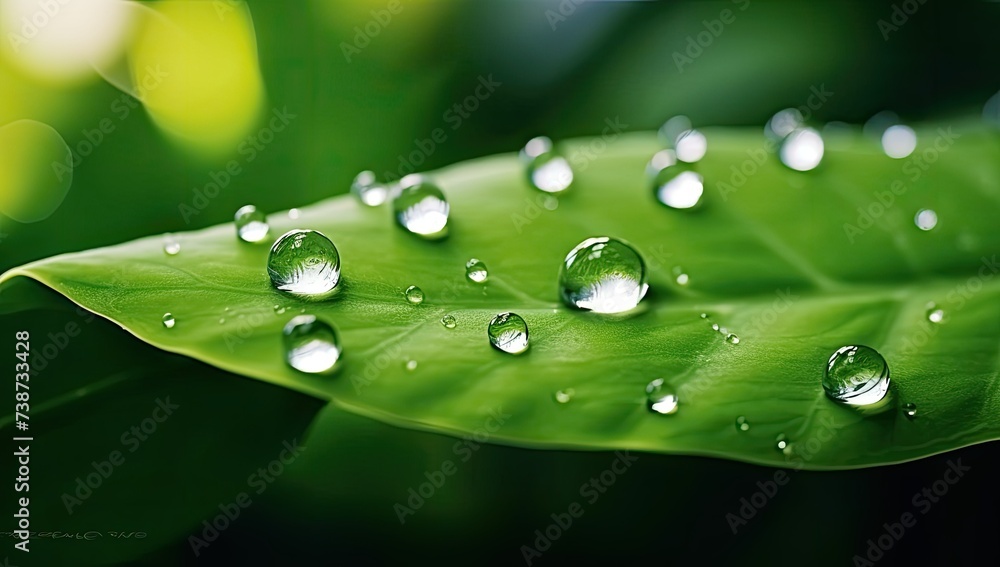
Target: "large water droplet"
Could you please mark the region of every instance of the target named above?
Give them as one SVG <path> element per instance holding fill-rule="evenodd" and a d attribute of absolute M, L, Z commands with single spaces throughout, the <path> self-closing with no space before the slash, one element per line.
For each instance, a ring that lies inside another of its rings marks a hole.
<path fill-rule="evenodd" d="M 283 340 L 288 364 L 299 371 L 307 373 L 326 373 L 331 371 L 336 364 L 342 352 L 337 332 L 331 325 L 311 315 L 299 315 L 290 320 L 283 329 Z"/>
<path fill-rule="evenodd" d="M 572 169 L 568 161 L 554 151 L 551 140 L 543 135 L 529 140 L 519 154 L 526 166 L 529 183 L 535 188 L 548 193 L 561 193 L 570 187 L 574 177 Z"/>
<path fill-rule="evenodd" d="M 268 235 L 269 229 L 265 214 L 252 205 L 246 205 L 237 210 L 234 217 L 234 220 L 237 231 L 238 237 L 242 240 L 249 243 L 258 243 L 265 239 Z"/>
<path fill-rule="evenodd" d="M 604 237 L 587 238 L 570 251 L 560 268 L 559 283 L 561 299 L 569 306 L 601 313 L 617 313 L 635 308 L 648 291 L 646 268 L 643 258 L 628 244 L 618 239 Z"/>
<path fill-rule="evenodd" d="M 162 323 L 165 328 L 170 329 L 174 327 L 176 323 L 174 316 L 169 312 L 162 315 Z"/>
<path fill-rule="evenodd" d="M 554 398 L 557 402 L 561 404 L 565 404 L 571 401 L 575 394 L 575 390 L 572 388 L 568 388 L 563 390 L 559 390 L 554 394 Z"/>
<path fill-rule="evenodd" d="M 938 222 L 938 217 L 936 211 L 929 209 L 921 209 L 915 214 L 914 221 L 915 225 L 920 229 L 924 231 L 929 231 L 935 228 Z"/>
<path fill-rule="evenodd" d="M 676 393 L 670 386 L 666 384 L 661 377 L 650 382 L 646 387 L 647 403 L 648 409 L 654 413 L 663 414 L 671 414 L 676 412 L 678 407 L 678 397 Z"/>
<path fill-rule="evenodd" d="M 412 304 L 417 305 L 421 304 L 424 300 L 425 296 L 423 290 L 417 286 L 411 285 L 404 290 L 404 295 L 407 301 Z"/>
<path fill-rule="evenodd" d="M 524 352 L 528 347 L 528 328 L 524 319 L 517 314 L 508 312 L 496 315 L 488 325 L 488 336 L 492 346 L 507 353 L 516 354 Z"/>
<path fill-rule="evenodd" d="M 865 406 L 877 403 L 885 397 L 889 389 L 890 379 L 888 366 L 884 358 L 875 350 L 869 347 L 860 345 L 848 345 L 840 348 L 831 356 L 825 371 L 822 384 L 827 396 L 838 402 L 854 406 Z"/>
<path fill-rule="evenodd" d="M 910 156 L 915 149 L 917 144 L 917 139 L 915 131 L 910 127 L 900 124 L 896 124 L 885 129 L 881 136 L 881 143 L 883 150 L 887 156 L 896 159 L 900 159 Z"/>
<path fill-rule="evenodd" d="M 366 170 L 359 173 L 352 182 L 351 189 L 352 193 L 362 204 L 373 207 L 383 204 L 387 199 L 389 192 L 387 185 L 377 182 L 374 172 Z"/>
<path fill-rule="evenodd" d="M 281 236 L 271 248 L 268 259 L 267 268 L 272 284 L 279 290 L 303 296 L 313 296 L 325 294 L 333 290 L 340 280 L 341 270 L 339 253 L 333 243 L 321 232 L 309 230 L 292 230 Z"/>
<path fill-rule="evenodd" d="M 700 174 L 681 164 L 666 166 L 658 172 L 654 179 L 654 189 L 657 200 L 661 203 L 673 209 L 690 209 L 696 207 L 700 202 L 704 192 L 704 180 Z"/>
<path fill-rule="evenodd" d="M 912 403 L 907 403 L 904 407 L 904 415 L 911 420 L 916 418 L 917 414 L 917 408 L 916 404 Z"/>
<path fill-rule="evenodd" d="M 748 431 L 751 427 L 749 422 L 746 417 L 741 415 L 736 418 L 735 425 L 737 430 L 743 432 Z"/>
<path fill-rule="evenodd" d="M 818 166 L 824 156 L 824 142 L 819 132 L 812 128 L 806 127 L 796 129 L 784 139 L 780 146 L 779 155 L 781 161 L 789 168 L 799 171 L 809 171 Z"/>
<path fill-rule="evenodd" d="M 446 315 L 442 317 L 441 322 L 444 327 L 450 330 L 456 328 L 457 324 L 456 318 L 451 315 Z"/>
<path fill-rule="evenodd" d="M 802 114 L 797 108 L 786 108 L 774 114 L 769 120 L 765 126 L 764 130 L 767 137 L 772 140 L 778 142 L 785 138 L 797 129 L 804 125 L 804 119 Z"/>
<path fill-rule="evenodd" d="M 408 176 L 402 179 L 400 189 L 393 199 L 394 216 L 398 224 L 411 233 L 427 238 L 438 238 L 446 236 L 450 207 L 442 190 L 422 176 Z"/>
<path fill-rule="evenodd" d="M 164 252 L 168 255 L 175 255 L 179 253 L 181 249 L 180 242 L 172 235 L 167 234 L 164 238 L 163 243 L 163 248 Z"/>
<path fill-rule="evenodd" d="M 482 283 L 486 281 L 488 277 L 488 271 L 484 262 L 475 258 L 471 258 L 466 264 L 466 276 L 469 281 L 476 283 Z"/>

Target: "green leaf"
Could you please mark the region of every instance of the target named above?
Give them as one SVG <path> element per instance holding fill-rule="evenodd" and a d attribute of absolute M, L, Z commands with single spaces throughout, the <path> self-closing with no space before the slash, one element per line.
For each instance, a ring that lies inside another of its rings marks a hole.
<path fill-rule="evenodd" d="M 270 217 L 275 236 L 296 227 L 321 230 L 335 242 L 343 260 L 343 288 L 334 299 L 310 303 L 273 290 L 265 271 L 267 247 L 239 243 L 231 224 L 178 235 L 182 252 L 166 256 L 160 237 L 44 260 L 8 272 L 3 278 L 32 277 L 156 347 L 330 401 L 344 409 L 395 424 L 537 448 L 616 449 L 707 455 L 766 464 L 821 469 L 860 467 L 905 461 L 1000 437 L 1000 397 L 996 392 L 1000 327 L 996 216 L 1000 195 L 1000 175 L 994 166 L 1000 150 L 996 136 L 967 124 L 921 127 L 917 153 L 901 161 L 887 158 L 872 141 L 851 135 L 830 136 L 822 166 L 806 174 L 785 169 L 757 131 L 708 130 L 709 154 L 694 167 L 706 177 L 705 205 L 698 211 L 675 211 L 657 204 L 643 168 L 658 147 L 653 134 L 641 133 L 571 141 L 562 147 L 578 171 L 573 189 L 550 211 L 543 196 L 528 187 L 516 156 L 502 155 L 459 164 L 432 174 L 452 202 L 449 238 L 436 242 L 423 241 L 395 226 L 386 207 L 365 208 L 346 195 L 304 208 L 296 221 L 279 212 Z M 632 314 L 609 316 L 572 310 L 558 303 L 556 278 L 561 260 L 581 239 L 598 235 L 619 237 L 635 245 L 649 265 L 651 291 Z M 866 344 L 882 352 L 891 367 L 895 408 L 866 416 L 825 399 L 820 380 L 829 354 L 845 344 Z M 301 310 L 321 316 L 339 328 L 345 350 L 341 370 L 333 377 L 302 375 L 285 365 L 280 338 L 281 326 Z M 521 314 L 530 326 L 531 348 L 521 357 L 500 353 L 487 344 L 486 324 L 503 310 Z M 644 388 L 653 378 L 663 378 L 680 393 L 678 413 L 664 417 L 647 411 Z M 471 256 L 484 260 L 491 272 L 485 287 L 464 280 L 464 264 Z M 914 227 L 913 216 L 921 208 L 935 209 L 941 222 L 927 233 Z M 410 305 L 401 294 L 411 284 L 426 292 L 424 304 Z M 944 324 L 927 322 L 927 303 L 934 302 L 948 314 Z M 734 346 L 710 327 L 715 322 L 741 337 Z M 576 392 L 569 403 L 554 402 L 554 392 L 571 387 Z M 917 404 L 916 420 L 902 416 L 903 403 Z M 774 439 L 784 433 L 792 450 L 778 451 Z M 160 324 L 165 311 L 177 317 L 172 330 Z M 458 320 L 452 331 L 439 322 L 448 313 Z M 734 425 L 744 415 L 752 427 L 741 433 Z M 687 286 L 676 283 L 676 268 L 689 275 Z"/>

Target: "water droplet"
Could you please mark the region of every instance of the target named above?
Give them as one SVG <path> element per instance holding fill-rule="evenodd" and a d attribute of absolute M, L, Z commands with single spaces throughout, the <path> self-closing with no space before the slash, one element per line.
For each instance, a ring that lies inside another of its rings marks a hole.
<path fill-rule="evenodd" d="M 819 132 L 812 128 L 807 127 L 796 129 L 785 138 L 780 147 L 779 154 L 780 160 L 789 168 L 799 171 L 808 171 L 817 167 L 821 161 L 824 154 L 824 142 Z"/>
<path fill-rule="evenodd" d="M 242 240 L 249 243 L 259 243 L 267 237 L 269 230 L 269 226 L 266 219 L 266 215 L 262 211 L 258 211 L 254 205 L 246 205 L 237 210 L 234 217 L 235 224 L 237 231 L 238 237 Z"/>
<path fill-rule="evenodd" d="M 917 408 L 916 404 L 912 403 L 907 403 L 904 407 L 904 415 L 908 418 L 912 420 L 917 416 Z"/>
<path fill-rule="evenodd" d="M 418 364 L 419 363 L 415 360 L 409 360 L 405 363 L 405 367 L 407 371 L 413 371 L 417 368 Z"/>
<path fill-rule="evenodd" d="M 274 305 L 273 308 L 274 312 L 279 315 L 285 313 L 286 309 L 284 306 L 276 305 Z"/>
<path fill-rule="evenodd" d="M 694 163 L 702 159 L 706 153 L 707 149 L 707 140 L 704 134 L 694 129 L 690 129 L 683 132 L 678 136 L 674 147 L 677 159 L 683 162 L 690 163 Z"/>
<path fill-rule="evenodd" d="M 485 263 L 478 259 L 472 257 L 466 264 L 466 276 L 471 282 L 478 283 L 482 283 L 486 281 L 488 277 L 488 272 Z"/>
<path fill-rule="evenodd" d="M 712 325 L 712 329 L 715 331 L 720 331 L 720 327 L 718 324 L 714 323 Z"/>
<path fill-rule="evenodd" d="M 915 214 L 914 221 L 915 225 L 920 229 L 924 231 L 929 231 L 935 228 L 938 222 L 938 217 L 936 211 L 929 209 L 921 209 Z"/>
<path fill-rule="evenodd" d="M 731 344 L 738 344 L 740 343 L 740 339 L 736 334 L 732 333 L 728 333 L 725 338 L 726 341 Z"/>
<path fill-rule="evenodd" d="M 309 373 L 326 373 L 332 370 L 340 357 L 342 350 L 337 332 L 331 325 L 311 315 L 300 315 L 291 319 L 285 326 L 283 330 L 283 339 L 287 361 L 290 366 L 302 372 Z"/>
<path fill-rule="evenodd" d="M 520 153 L 521 160 L 527 164 L 527 173 L 530 184 L 537 189 L 549 193 L 561 193 L 570 187 L 574 177 L 572 169 L 568 161 L 554 151 L 551 139 L 541 136 L 529 140 Z"/>
<path fill-rule="evenodd" d="M 706 313 L 701 313 L 699 318 L 706 319 L 710 316 Z"/>
<path fill-rule="evenodd" d="M 168 312 L 163 315 L 162 319 L 162 323 L 165 328 L 170 329 L 174 327 L 176 323 L 174 316 Z"/>
<path fill-rule="evenodd" d="M 667 120 L 661 127 L 658 132 L 658 136 L 662 144 L 667 148 L 674 149 L 678 139 L 683 133 L 692 129 L 692 124 L 689 118 L 683 115 L 677 115 Z"/>
<path fill-rule="evenodd" d="M 389 192 L 388 186 L 377 182 L 374 172 L 366 170 L 359 173 L 352 182 L 351 189 L 352 193 L 362 204 L 373 207 L 383 204 L 387 199 Z"/>
<path fill-rule="evenodd" d="M 559 199 L 552 195 L 545 195 L 542 202 L 544 208 L 550 211 L 553 211 L 557 209 L 559 205 Z"/>
<path fill-rule="evenodd" d="M 298 208 L 293 208 L 288 211 L 288 215 L 289 219 L 294 220 L 298 220 L 300 216 L 300 212 Z"/>
<path fill-rule="evenodd" d="M 741 415 L 736 418 L 735 426 L 738 431 L 742 431 L 744 432 L 750 430 L 750 424 L 746 417 Z"/>
<path fill-rule="evenodd" d="M 804 126 L 804 119 L 802 114 L 797 108 L 786 108 L 774 114 L 769 120 L 765 126 L 764 130 L 767 137 L 772 140 L 778 142 L 785 138 L 797 129 Z"/>
<path fill-rule="evenodd" d="M 180 242 L 172 235 L 165 235 L 163 242 L 163 248 L 164 252 L 168 255 L 175 255 L 179 253 L 181 249 Z"/>
<path fill-rule="evenodd" d="M 575 394 L 575 390 L 572 388 L 569 388 L 555 392 L 554 397 L 557 402 L 561 404 L 565 404 L 571 401 Z"/>
<path fill-rule="evenodd" d="M 439 238 L 446 235 L 450 208 L 443 192 L 435 185 L 425 178 L 418 176 L 408 176 L 401 180 L 400 191 L 393 197 L 393 208 L 395 218 L 398 224 L 411 233 L 427 238 Z"/>
<path fill-rule="evenodd" d="M 673 166 L 677 164 L 676 154 L 673 149 L 661 150 L 653 155 L 646 167 L 646 174 L 650 179 L 655 181 L 659 173 L 666 168 Z"/>
<path fill-rule="evenodd" d="M 900 159 L 910 156 L 915 149 L 917 144 L 917 139 L 915 131 L 910 127 L 900 124 L 896 124 L 885 129 L 881 136 L 881 143 L 883 150 L 887 156 L 896 159 Z"/>
<path fill-rule="evenodd" d="M 683 268 L 679 266 L 675 266 L 672 271 L 675 277 L 676 284 L 683 286 L 689 284 L 689 275 L 684 272 Z"/>
<path fill-rule="evenodd" d="M 415 305 L 419 305 L 423 302 L 425 297 L 422 289 L 414 285 L 410 285 L 404 292 L 405 297 L 408 302 Z"/>
<path fill-rule="evenodd" d="M 939 308 L 934 303 L 930 303 L 927 307 L 926 315 L 928 320 L 933 323 L 942 323 L 944 320 L 946 315 L 943 309 Z"/>
<path fill-rule="evenodd" d="M 456 328 L 457 324 L 455 316 L 450 315 L 446 315 L 442 317 L 441 322 L 444 327 L 448 329 L 452 329 Z"/>
<path fill-rule="evenodd" d="M 635 308 L 648 291 L 646 267 L 642 258 L 629 244 L 617 239 L 605 237 L 587 238 L 570 251 L 560 268 L 559 283 L 562 300 L 569 306 L 601 313 L 617 313 Z"/>
<path fill-rule="evenodd" d="M 825 371 L 822 384 L 827 396 L 836 401 L 853 406 L 864 406 L 874 404 L 882 400 L 888 391 L 890 382 L 888 365 L 883 357 L 875 350 L 867 346 L 852 345 L 841 347 L 831 356 Z"/>
<path fill-rule="evenodd" d="M 779 434 L 776 438 L 776 449 L 783 452 L 790 447 L 790 443 L 787 438 L 786 434 Z"/>
<path fill-rule="evenodd" d="M 654 190 L 657 200 L 664 205 L 674 209 L 690 209 L 696 207 L 700 202 L 704 192 L 704 181 L 702 176 L 685 165 L 681 164 L 675 164 L 662 169 L 656 175 L 654 179 Z"/>
<path fill-rule="evenodd" d="M 219 324 L 225 324 L 226 320 L 224 317 L 223 317 L 219 319 Z"/>
<path fill-rule="evenodd" d="M 321 232 L 309 230 L 292 230 L 281 236 L 273 245 L 268 256 L 267 269 L 272 283 L 277 289 L 299 295 L 308 296 L 322 295 L 334 289 L 340 281 L 341 269 L 339 254 L 334 244 Z"/>
<path fill-rule="evenodd" d="M 661 377 L 650 382 L 646 388 L 647 401 L 648 409 L 654 413 L 665 414 L 671 414 L 676 412 L 678 407 L 678 395 L 668 386 Z"/>
<path fill-rule="evenodd" d="M 496 315 L 488 325 L 488 336 L 492 346 L 507 353 L 516 354 L 524 352 L 528 347 L 528 328 L 524 319 L 517 314 L 508 312 Z"/>

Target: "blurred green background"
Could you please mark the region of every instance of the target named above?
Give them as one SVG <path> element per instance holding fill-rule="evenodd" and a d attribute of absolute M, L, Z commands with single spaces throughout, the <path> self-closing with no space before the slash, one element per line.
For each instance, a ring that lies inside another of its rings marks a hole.
<path fill-rule="evenodd" d="M 493 153 L 514 151 L 535 134 L 561 138 L 599 134 L 607 120 L 618 120 L 630 130 L 656 129 L 672 114 L 686 113 L 695 124 L 760 127 L 775 110 L 804 104 L 816 88 L 832 93 L 813 119 L 861 123 L 878 111 L 892 109 L 908 122 L 977 114 L 998 85 L 1000 4 L 925 1 L 898 26 L 891 18 L 902 2 L 706 2 L 384 1 L 235 2 L 225 1 L 147 3 L 125 9 L 139 23 L 121 37 L 121 50 L 70 78 L 7 54 L 0 61 L 0 127 L 25 118 L 48 124 L 77 152 L 105 123 L 114 126 L 76 167 L 66 198 L 48 218 L 27 224 L 0 216 L 0 269 L 60 253 L 227 222 L 244 203 L 276 212 L 347 192 L 359 170 L 401 175 L 416 151 L 423 171 Z M 302 436 L 316 447 L 287 471 L 202 557 L 194 558 L 186 541 L 163 544 L 127 564 L 253 564 L 520 563 L 520 548 L 578 496 L 579 485 L 609 467 L 613 454 L 542 452 L 484 445 L 417 515 L 401 526 L 392 509 L 425 474 L 453 456 L 454 438 L 399 429 L 328 410 Z M 911 495 L 940 478 L 948 460 L 960 457 L 975 471 L 878 564 L 928 560 L 953 564 L 972 562 L 1000 526 L 995 514 L 1000 498 L 990 476 L 999 462 L 994 443 L 901 466 L 841 473 L 792 473 L 795 479 L 745 530 L 733 536 L 724 518 L 775 472 L 765 468 L 708 459 L 646 455 L 537 562 L 541 565 L 581 560 L 778 564 L 846 564 L 910 505 Z M 310 405 L 292 394 L 193 364 L 184 371 L 226 384 L 227 394 L 214 393 L 201 418 L 240 423 L 240 400 L 269 395 L 300 408 Z M 140 94 L 144 103 L 122 116 L 123 91 L 133 93 L 147 67 L 162 60 L 170 71 L 164 88 Z M 218 473 L 210 461 L 202 469 L 177 472 L 176 482 L 160 478 L 149 490 L 169 494 Z M 197 215 L 185 215 L 180 205 L 196 203 L 195 192 L 226 176 L 230 179 Z M 489 77 L 499 85 L 463 114 L 455 111 Z M 261 142 L 275 110 L 295 115 L 268 143 Z M 21 166 L 10 161 L 19 139 L 0 136 L 8 178 Z M 226 485 L 238 489 L 246 476 L 237 466 Z M 4 11 L 0 24 L 19 30 L 21 20 Z M 187 503 L 210 514 L 217 501 Z M 447 138 L 426 151 L 436 128 Z M 715 24 L 725 9 L 733 13 L 730 23 Z M 233 159 L 241 173 L 222 174 Z M 150 377 L 160 387 L 174 378 Z M 12 555 L 11 565 L 33 564 Z M 216 452 L 234 437 L 220 437 Z M 270 460 L 271 445 L 257 450 Z M 8 191 L 21 185 L 5 179 Z"/>

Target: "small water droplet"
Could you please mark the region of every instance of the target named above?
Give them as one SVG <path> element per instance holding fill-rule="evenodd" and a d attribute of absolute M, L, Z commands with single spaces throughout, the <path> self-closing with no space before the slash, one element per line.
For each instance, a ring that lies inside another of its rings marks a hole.
<path fill-rule="evenodd" d="M 726 341 L 731 344 L 738 344 L 740 343 L 740 339 L 736 334 L 732 333 L 728 333 L 725 338 Z"/>
<path fill-rule="evenodd" d="M 712 325 L 712 329 L 715 331 L 720 331 L 720 327 L 718 324 L 714 323 Z"/>
<path fill-rule="evenodd" d="M 332 291 L 340 281 L 341 267 L 339 254 L 334 244 L 321 232 L 310 230 L 292 230 L 283 235 L 275 242 L 270 251 L 267 264 L 267 268 L 272 284 L 279 290 L 305 296 L 319 296 Z"/>
<path fill-rule="evenodd" d="M 294 220 L 298 220 L 300 216 L 300 212 L 298 208 L 293 208 L 288 211 L 288 215 L 289 219 Z"/>
<path fill-rule="evenodd" d="M 934 303 L 930 303 L 927 307 L 926 315 L 928 320 L 933 323 L 942 323 L 944 320 L 946 315 L 943 309 L 939 308 Z"/>
<path fill-rule="evenodd" d="M 910 156 L 915 149 L 917 144 L 917 137 L 915 131 L 910 127 L 900 124 L 896 124 L 885 129 L 881 136 L 881 145 L 886 155 L 895 159 L 900 159 Z"/>
<path fill-rule="evenodd" d="M 689 275 L 684 272 L 683 268 L 679 266 L 675 266 L 672 270 L 675 278 L 676 283 L 683 286 L 689 284 Z"/>
<path fill-rule="evenodd" d="M 265 214 L 252 205 L 246 205 L 237 210 L 234 216 L 234 220 L 238 236 L 242 241 L 250 243 L 258 243 L 265 239 L 268 235 L 269 229 Z"/>
<path fill-rule="evenodd" d="M 224 317 L 223 317 L 219 319 L 219 324 L 225 324 L 226 320 Z"/>
<path fill-rule="evenodd" d="M 776 449 L 783 452 L 790 447 L 790 443 L 787 438 L 786 434 L 779 434 L 776 438 Z"/>
<path fill-rule="evenodd" d="M 706 313 L 701 313 L 699 318 L 706 319 L 710 316 Z"/>
<path fill-rule="evenodd" d="M 552 195 L 545 195 L 542 201 L 543 207 L 549 211 L 553 211 L 557 209 L 559 205 L 559 199 Z"/>
<path fill-rule="evenodd" d="M 750 430 L 750 424 L 746 417 L 741 415 L 736 418 L 735 426 L 738 431 L 744 432 Z"/>
<path fill-rule="evenodd" d="M 929 231 L 935 228 L 938 222 L 938 217 L 936 211 L 929 209 L 921 209 L 916 214 L 914 218 L 914 223 L 920 230 Z"/>
<path fill-rule="evenodd" d="M 839 348 L 830 358 L 825 371 L 822 384 L 827 396 L 838 402 L 854 406 L 865 406 L 877 403 L 885 397 L 890 385 L 889 368 L 884 358 L 874 349 L 861 345 L 850 345 Z"/>
<path fill-rule="evenodd" d="M 678 136 L 674 147 L 677 159 L 683 162 L 690 163 L 694 163 L 702 159 L 706 153 L 707 149 L 707 140 L 704 134 L 695 129 L 690 129 L 683 132 Z"/>
<path fill-rule="evenodd" d="M 559 284 L 562 300 L 569 306 L 601 313 L 617 313 L 635 308 L 648 290 L 646 267 L 642 258 L 629 244 L 617 239 L 605 237 L 587 238 L 571 250 L 560 267 Z"/>
<path fill-rule="evenodd" d="M 469 281 L 476 283 L 482 283 L 486 281 L 488 277 L 488 271 L 485 263 L 479 259 L 473 258 L 466 263 L 466 276 Z"/>
<path fill-rule="evenodd" d="M 789 168 L 799 171 L 808 171 L 818 167 L 824 155 L 824 142 L 819 132 L 812 128 L 805 127 L 796 129 L 785 138 L 781 144 L 779 151 L 780 160 Z"/>
<path fill-rule="evenodd" d="M 435 184 L 420 176 L 409 175 L 400 181 L 400 189 L 394 197 L 392 202 L 395 219 L 399 225 L 411 233 L 429 239 L 443 238 L 447 233 L 447 225 L 449 217 L 450 206 L 443 192 Z"/>
<path fill-rule="evenodd" d="M 374 172 L 366 170 L 359 173 L 352 182 L 351 189 L 352 194 L 363 204 L 372 207 L 383 204 L 388 199 L 389 189 L 387 185 L 377 182 Z"/>
<path fill-rule="evenodd" d="M 907 403 L 904 407 L 904 414 L 907 418 L 912 419 L 916 418 L 917 414 L 917 408 L 916 404 L 912 403 Z"/>
<path fill-rule="evenodd" d="M 496 315 L 490 322 L 487 330 L 489 339 L 492 346 L 502 351 L 513 354 L 523 353 L 528 347 L 528 328 L 524 318 L 514 313 L 507 312 Z"/>
<path fill-rule="evenodd" d="M 670 386 L 666 384 L 661 377 L 650 382 L 646 387 L 647 405 L 648 409 L 652 412 L 660 414 L 672 414 L 677 411 L 679 402 L 677 394 Z"/>
<path fill-rule="evenodd" d="M 414 285 L 410 285 L 404 292 L 405 297 L 408 302 L 415 305 L 419 305 L 423 302 L 425 297 L 422 289 Z"/>
<path fill-rule="evenodd" d="M 162 323 L 165 328 L 170 329 L 174 327 L 176 323 L 174 316 L 169 312 L 162 315 Z"/>
<path fill-rule="evenodd" d="M 774 114 L 769 120 L 765 126 L 764 130 L 767 137 L 775 142 L 779 142 L 796 130 L 804 125 L 804 119 L 802 114 L 797 108 L 786 108 Z"/>
<path fill-rule="evenodd" d="M 307 373 L 326 373 L 333 370 L 342 352 L 338 335 L 335 329 L 329 324 L 311 315 L 300 315 L 291 319 L 285 326 L 283 330 L 283 340 L 287 363 L 297 370 Z"/>
<path fill-rule="evenodd" d="M 558 194 L 569 188 L 572 183 L 574 176 L 571 166 L 566 159 L 554 151 L 552 142 L 548 137 L 541 136 L 532 139 L 521 149 L 520 158 L 525 163 L 529 183 L 535 188 L 544 192 Z"/>
<path fill-rule="evenodd" d="M 177 254 L 180 252 L 181 248 L 180 242 L 172 235 L 165 235 L 163 242 L 163 249 L 166 254 L 172 256 Z"/>
<path fill-rule="evenodd" d="M 441 322 L 444 327 L 448 329 L 452 329 L 456 328 L 457 324 L 455 316 L 450 315 L 446 315 L 442 317 Z"/>
<path fill-rule="evenodd" d="M 557 402 L 561 404 L 565 404 L 571 401 L 575 394 L 575 390 L 572 388 L 569 388 L 555 392 L 554 397 Z"/>
<path fill-rule="evenodd" d="M 418 366 L 418 362 L 415 360 L 409 360 L 405 363 L 405 367 L 407 371 L 414 371 Z"/>
<path fill-rule="evenodd" d="M 661 169 L 654 178 L 654 190 L 657 200 L 662 204 L 673 209 L 691 209 L 696 207 L 701 201 L 704 191 L 704 182 L 703 177 L 688 166 L 683 164 L 675 164 Z"/>
<path fill-rule="evenodd" d="M 275 304 L 273 307 L 274 312 L 279 315 L 285 313 L 286 309 L 286 307 Z"/>

